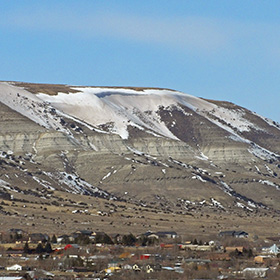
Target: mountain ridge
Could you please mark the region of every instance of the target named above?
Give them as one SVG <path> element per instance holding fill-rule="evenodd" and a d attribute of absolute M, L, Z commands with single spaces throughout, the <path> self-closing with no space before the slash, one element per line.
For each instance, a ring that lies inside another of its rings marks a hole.
<path fill-rule="evenodd" d="M 129 203 L 180 215 L 214 212 L 225 213 L 245 213 L 250 216 L 262 212 L 274 215 L 280 211 L 279 197 L 280 181 L 279 175 L 280 161 L 280 126 L 276 123 L 244 108 L 229 102 L 203 99 L 172 90 L 139 88 L 91 87 L 33 84 L 10 82 L 0 82 L 0 144 L 1 160 L 0 187 L 3 195 L 13 195 L 13 199 L 30 201 L 32 196 L 40 199 L 41 203 L 59 203 L 60 199 L 64 200 L 63 193 L 75 193 L 109 200 Z"/>

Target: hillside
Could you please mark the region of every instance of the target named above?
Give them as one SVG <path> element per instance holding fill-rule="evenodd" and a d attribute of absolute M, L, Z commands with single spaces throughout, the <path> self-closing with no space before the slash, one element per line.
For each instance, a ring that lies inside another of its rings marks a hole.
<path fill-rule="evenodd" d="M 232 103 L 221 101 L 207 100 L 172 90 L 147 88 L 90 87 L 0 82 L 0 193 L 4 202 L 0 215 L 9 215 L 11 224 L 20 219 L 29 230 L 38 225 L 29 218 L 34 215 L 33 208 L 45 215 L 43 208 L 50 207 L 54 213 L 65 213 L 65 219 L 73 218 L 72 208 L 86 210 L 92 215 L 100 216 L 99 209 L 111 211 L 109 216 L 122 218 L 118 212 L 122 209 L 134 219 L 133 223 L 139 225 L 143 211 L 154 212 L 181 217 L 191 217 L 195 215 L 226 215 L 229 222 L 232 215 L 238 217 L 246 216 L 256 220 L 264 215 L 273 219 L 280 211 L 279 195 L 280 179 L 280 127 L 277 123 Z M 46 215 L 52 226 L 56 226 L 53 215 Z M 161 215 L 150 226 L 157 226 Z M 16 211 L 15 204 L 21 205 L 21 209 Z M 9 221 L 2 224 L 10 227 Z M 133 211 L 133 207 L 141 207 Z"/>

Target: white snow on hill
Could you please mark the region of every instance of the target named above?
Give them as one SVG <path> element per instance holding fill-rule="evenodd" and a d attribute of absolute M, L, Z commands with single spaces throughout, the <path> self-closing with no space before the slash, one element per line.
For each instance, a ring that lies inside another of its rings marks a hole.
<path fill-rule="evenodd" d="M 166 137 L 173 139 L 178 140 L 160 119 L 158 112 L 161 106 L 165 107 L 183 105 L 187 107 L 234 134 L 233 127 L 241 132 L 250 130 L 254 125 L 243 118 L 244 113 L 240 110 L 230 110 L 216 105 L 207 101 L 190 95 L 175 91 L 148 89 L 141 91 L 137 91 L 132 89 L 92 88 L 88 87 L 84 88 L 74 88 L 75 90 L 81 91 L 77 93 L 63 93 L 53 96 L 41 93 L 36 96 L 49 103 L 56 108 L 67 114 L 79 119 L 94 126 L 106 124 L 111 124 L 111 132 L 118 134 L 124 139 L 128 138 L 127 126 L 130 125 L 144 128 Z"/>
<path fill-rule="evenodd" d="M 65 129 L 61 123 L 60 120 L 56 114 L 53 114 L 53 110 L 54 108 L 45 102 L 37 96 L 27 91 L 22 88 L 14 86 L 12 84 L 5 82 L 0 82 L 0 102 L 1 102 L 17 112 L 23 115 L 37 123 L 42 126 L 48 129 L 54 129 L 71 135 L 70 131 Z"/>
<path fill-rule="evenodd" d="M 129 138 L 128 126 L 131 125 L 160 137 L 164 136 L 175 140 L 179 140 L 167 127 L 165 123 L 161 120 L 159 113 L 159 108 L 172 108 L 176 107 L 182 112 L 182 105 L 196 112 L 237 137 L 236 131 L 242 132 L 248 131 L 252 128 L 259 129 L 249 121 L 245 119 L 245 112 L 241 109 L 228 109 L 194 96 L 176 91 L 157 89 L 152 89 L 136 90 L 124 88 L 105 88 L 83 87 L 72 87 L 79 92 L 73 93 L 59 93 L 56 95 L 50 95 L 42 93 L 34 94 L 9 82 L 0 82 L 0 101 L 8 106 L 39 124 L 47 128 L 52 128 L 70 134 L 72 134 L 62 126 L 57 115 L 61 115 L 65 114 L 86 124 L 95 127 L 101 127 L 105 125 L 110 132 L 117 134 L 123 139 Z M 185 112 L 186 117 L 192 117 L 192 114 Z M 56 115 L 51 113 L 53 107 L 56 111 Z"/>

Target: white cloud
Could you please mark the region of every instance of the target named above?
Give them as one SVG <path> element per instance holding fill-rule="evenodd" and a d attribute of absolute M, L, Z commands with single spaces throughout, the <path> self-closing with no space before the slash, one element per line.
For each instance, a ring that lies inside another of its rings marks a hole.
<path fill-rule="evenodd" d="M 14 11 L 13 13 L 0 15 L 0 28 L 13 29 L 26 31 L 53 32 L 67 33 L 77 37 L 92 38 L 100 37 L 151 44 L 168 48 L 173 48 L 182 51 L 200 54 L 217 54 L 248 47 L 257 47 L 265 49 L 268 53 L 270 49 L 278 49 L 279 43 L 279 31 L 280 29 L 278 25 L 249 22 L 244 22 L 206 17 L 195 17 L 191 16 L 178 18 L 148 17 L 140 15 L 136 15 L 100 12 L 81 14 L 72 10 L 63 9 L 45 11 L 40 10 L 28 11 Z"/>

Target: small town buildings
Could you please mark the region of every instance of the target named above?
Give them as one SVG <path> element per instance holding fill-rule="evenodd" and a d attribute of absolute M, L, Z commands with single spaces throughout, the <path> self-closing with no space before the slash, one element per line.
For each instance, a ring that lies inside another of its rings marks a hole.
<path fill-rule="evenodd" d="M 247 232 L 243 231 L 223 231 L 219 233 L 219 236 L 222 237 L 228 237 L 243 238 L 247 238 L 249 234 Z"/>
<path fill-rule="evenodd" d="M 145 233 L 140 235 L 139 237 L 143 236 L 145 237 L 158 239 L 163 238 L 174 239 L 178 237 L 178 234 L 174 231 L 162 231 L 156 232 L 148 231 Z"/>
<path fill-rule="evenodd" d="M 190 244 L 179 244 L 179 249 L 183 250 L 200 251 L 213 251 L 215 247 L 215 246 L 206 245 Z"/>

